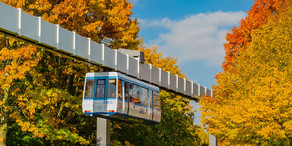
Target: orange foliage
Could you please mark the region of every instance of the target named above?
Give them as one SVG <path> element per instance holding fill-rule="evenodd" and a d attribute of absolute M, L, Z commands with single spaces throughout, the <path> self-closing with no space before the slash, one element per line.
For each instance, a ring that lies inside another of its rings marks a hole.
<path fill-rule="evenodd" d="M 241 52 L 243 48 L 242 46 L 244 46 L 250 43 L 252 39 L 251 36 L 251 31 L 255 29 L 261 28 L 263 24 L 265 24 L 270 16 L 276 14 L 280 10 L 290 5 L 290 1 L 288 0 L 255 0 L 255 3 L 248 12 L 247 11 L 248 15 L 245 19 L 242 19 L 239 26 L 233 28 L 231 33 L 227 33 L 226 37 L 227 43 L 224 44 L 225 50 L 226 52 L 225 61 L 222 66 L 225 71 L 229 71 L 229 66 L 234 60 L 237 55 Z"/>
<path fill-rule="evenodd" d="M 12 49 L 10 50 L 6 48 L 2 48 L 0 51 L 0 62 L 5 62 L 5 68 L 0 70 L 0 76 L 4 78 L 0 78 L 1 88 L 3 90 L 10 87 L 13 81 L 17 79 L 24 79 L 26 74 L 26 73 L 30 72 L 32 68 L 33 68 L 37 65 L 38 61 L 40 58 L 33 59 L 35 54 L 36 54 L 36 47 L 29 45 L 30 46 L 21 47 L 17 49 Z"/>

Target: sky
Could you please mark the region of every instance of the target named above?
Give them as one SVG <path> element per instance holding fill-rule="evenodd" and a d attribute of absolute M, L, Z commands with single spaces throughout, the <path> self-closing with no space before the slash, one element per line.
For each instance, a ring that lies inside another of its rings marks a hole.
<path fill-rule="evenodd" d="M 133 6 L 134 4 L 132 18 L 138 18 L 141 29 L 139 33 L 139 37 L 143 38 L 146 47 L 158 46 L 158 51 L 162 53 L 164 57 L 169 56 L 177 58 L 177 63 L 182 71 L 188 78 L 196 83 L 211 89 L 211 85 L 217 85 L 214 77 L 218 72 L 222 71 L 222 63 L 224 60 L 225 53 L 223 45 L 226 41 L 225 40 L 226 33 L 231 31 L 233 27 L 238 26 L 241 19 L 245 18 L 247 16 L 247 12 L 251 7 L 254 2 L 253 0 L 132 0 Z M 195 123 L 200 125 L 200 112 L 195 113 Z M 198 111 L 198 103 L 192 102 L 194 109 Z"/>

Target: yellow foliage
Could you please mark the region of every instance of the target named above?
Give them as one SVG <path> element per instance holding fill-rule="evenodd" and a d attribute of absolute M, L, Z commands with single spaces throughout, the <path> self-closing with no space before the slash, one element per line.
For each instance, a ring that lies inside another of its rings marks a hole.
<path fill-rule="evenodd" d="M 286 10 L 270 18 L 267 24 L 263 25 L 262 29 L 254 31 L 251 36 L 252 41 L 236 59 L 228 72 L 220 72 L 217 78 L 218 86 L 215 87 L 215 98 L 207 97 L 200 101 L 202 114 L 202 122 L 207 128 L 210 133 L 228 144 L 262 144 L 266 143 L 283 145 L 291 143 L 291 131 L 292 105 L 291 101 L 292 97 L 292 47 L 291 6 Z"/>
<path fill-rule="evenodd" d="M 0 69 L 0 74 L 4 78 L 0 78 L 1 88 L 3 90 L 10 87 L 13 83 L 12 82 L 17 79 L 24 79 L 26 74 L 27 73 L 31 71 L 37 64 L 40 58 L 36 56 L 35 57 L 36 52 L 36 48 L 35 46 L 27 45 L 29 46 L 20 47 L 16 49 L 12 49 L 2 48 L 0 51 L 0 61 L 2 62 L 6 60 L 7 64 L 4 69 Z"/>
<path fill-rule="evenodd" d="M 44 136 L 44 134 L 42 133 L 38 133 L 38 137 L 43 138 Z"/>
<path fill-rule="evenodd" d="M 70 120 L 76 116 L 75 114 L 67 115 L 66 111 L 82 112 L 77 109 L 81 109 L 80 105 L 76 103 L 76 98 L 72 96 L 67 92 L 59 89 L 43 89 L 39 90 L 27 90 L 25 94 L 20 94 L 19 98 L 16 98 L 16 102 L 21 103 L 21 112 L 23 116 L 20 115 L 18 111 L 11 114 L 11 118 L 15 120 L 17 124 L 21 127 L 22 131 L 27 131 L 31 133 L 34 137 L 38 137 L 42 138 L 44 137 L 48 140 L 52 141 L 57 140 L 64 140 L 73 142 L 77 142 L 81 144 L 86 144 L 90 143 L 76 133 L 79 131 L 74 127 L 75 125 L 70 124 Z M 25 100 L 28 98 L 30 100 Z"/>

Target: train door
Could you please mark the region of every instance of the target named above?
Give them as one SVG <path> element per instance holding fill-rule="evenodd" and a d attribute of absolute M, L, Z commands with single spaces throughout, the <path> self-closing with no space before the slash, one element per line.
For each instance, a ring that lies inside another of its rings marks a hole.
<path fill-rule="evenodd" d="M 104 79 L 96 79 L 94 85 L 95 83 L 94 97 L 94 101 L 93 99 L 94 105 L 93 103 L 94 112 L 106 112 L 107 110 L 107 108 L 105 102 L 105 92 L 106 80 Z"/>
<path fill-rule="evenodd" d="M 128 114 L 129 114 L 129 83 L 123 81 L 123 94 L 124 98 L 123 96 L 125 102 L 124 103 L 124 109 L 123 113 Z"/>

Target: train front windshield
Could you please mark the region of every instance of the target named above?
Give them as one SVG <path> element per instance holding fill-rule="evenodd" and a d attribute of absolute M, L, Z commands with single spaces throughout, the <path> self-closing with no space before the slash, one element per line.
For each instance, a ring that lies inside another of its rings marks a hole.
<path fill-rule="evenodd" d="M 116 80 L 114 79 L 110 79 L 106 81 L 108 81 L 107 84 L 105 79 L 96 79 L 98 80 L 91 79 L 87 79 L 85 89 L 85 94 L 84 98 L 106 98 L 104 97 L 111 98 L 115 98 L 116 96 Z M 107 92 L 104 91 L 107 89 Z"/>

